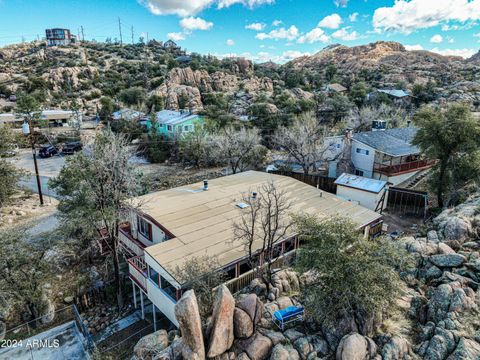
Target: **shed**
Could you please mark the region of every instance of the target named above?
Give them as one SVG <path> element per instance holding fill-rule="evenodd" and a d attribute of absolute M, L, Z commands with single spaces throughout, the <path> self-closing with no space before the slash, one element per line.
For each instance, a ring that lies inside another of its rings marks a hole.
<path fill-rule="evenodd" d="M 368 178 L 350 174 L 344 173 L 334 182 L 337 186 L 337 196 L 338 196 L 347 200 L 355 202 L 364 207 L 374 211 L 381 211 L 387 207 L 387 198 L 386 193 L 388 189 L 388 183 L 385 181 Z"/>

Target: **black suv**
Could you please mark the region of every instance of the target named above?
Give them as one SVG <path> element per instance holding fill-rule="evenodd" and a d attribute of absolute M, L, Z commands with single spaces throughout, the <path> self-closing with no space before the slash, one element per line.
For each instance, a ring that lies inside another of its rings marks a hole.
<path fill-rule="evenodd" d="M 56 148 L 54 146 L 50 145 L 43 145 L 39 151 L 39 155 L 42 159 L 43 158 L 51 157 L 58 154 L 58 152 Z"/>
<path fill-rule="evenodd" d="M 75 153 L 76 152 L 81 151 L 83 147 L 81 142 L 72 142 L 65 145 L 64 145 L 62 149 L 62 153 L 65 155 L 70 155 Z"/>

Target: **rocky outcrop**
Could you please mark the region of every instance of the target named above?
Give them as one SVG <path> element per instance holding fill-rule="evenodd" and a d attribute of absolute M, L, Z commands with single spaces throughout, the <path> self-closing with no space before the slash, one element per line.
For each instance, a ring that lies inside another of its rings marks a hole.
<path fill-rule="evenodd" d="M 371 359 L 375 356 L 377 351 L 377 347 L 373 340 L 369 338 L 363 336 L 357 333 L 351 333 L 353 334 L 346 335 L 342 338 L 336 351 L 336 360 L 367 360 Z"/>
<path fill-rule="evenodd" d="M 154 356 L 161 352 L 168 347 L 169 343 L 168 335 L 166 330 L 161 330 L 145 336 L 140 339 L 135 346 L 133 350 L 135 356 L 140 359 L 146 360 L 150 360 L 154 358 Z"/>
<path fill-rule="evenodd" d="M 212 315 L 212 331 L 210 335 L 210 339 L 208 351 L 208 357 L 212 358 L 220 355 L 227 351 L 232 346 L 234 339 L 234 317 L 235 301 L 227 287 L 224 284 L 217 289 L 215 302 Z"/>
<path fill-rule="evenodd" d="M 182 335 L 182 341 L 185 346 L 182 347 L 182 354 L 186 359 L 193 355 L 195 359 L 201 360 L 205 359 L 205 350 L 202 331 L 202 326 L 196 297 L 193 290 L 190 290 L 185 293 L 175 306 L 175 315 L 179 325 Z"/>

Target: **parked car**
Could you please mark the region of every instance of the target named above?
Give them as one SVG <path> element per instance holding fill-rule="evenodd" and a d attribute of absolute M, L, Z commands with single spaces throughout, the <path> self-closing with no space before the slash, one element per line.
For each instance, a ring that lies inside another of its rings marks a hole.
<path fill-rule="evenodd" d="M 0 153 L 0 157 L 5 158 L 9 157 L 13 157 L 17 155 L 19 151 L 18 146 L 15 144 L 6 144 L 5 149 L 5 150 Z"/>
<path fill-rule="evenodd" d="M 43 145 L 39 151 L 39 156 L 42 158 L 46 158 L 51 157 L 58 154 L 58 151 L 54 146 L 50 145 Z"/>
<path fill-rule="evenodd" d="M 81 142 L 73 142 L 65 144 L 62 149 L 62 154 L 66 155 L 70 155 L 74 154 L 74 153 L 82 150 L 83 146 Z"/>

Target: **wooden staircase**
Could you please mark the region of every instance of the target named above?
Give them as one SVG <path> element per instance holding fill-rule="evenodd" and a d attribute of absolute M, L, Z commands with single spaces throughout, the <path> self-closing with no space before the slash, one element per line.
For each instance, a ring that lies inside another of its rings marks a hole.
<path fill-rule="evenodd" d="M 427 178 L 431 170 L 431 168 L 426 169 L 422 170 L 413 177 L 407 180 L 398 186 L 399 187 L 407 189 L 413 189 L 419 184 Z"/>

